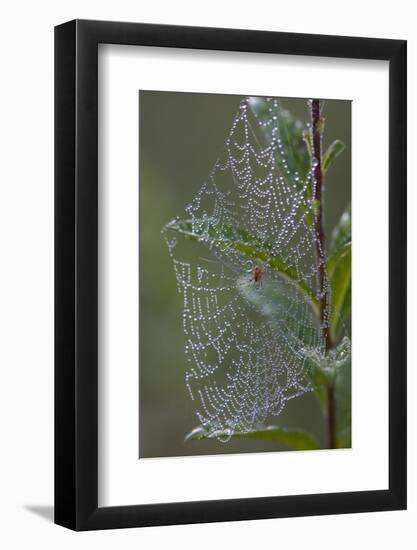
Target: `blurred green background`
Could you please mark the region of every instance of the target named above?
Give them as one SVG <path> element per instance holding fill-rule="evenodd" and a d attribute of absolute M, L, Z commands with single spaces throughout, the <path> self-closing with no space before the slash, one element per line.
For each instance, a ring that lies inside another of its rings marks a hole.
<path fill-rule="evenodd" d="M 186 366 L 182 320 L 182 299 L 178 293 L 173 268 L 160 228 L 175 217 L 184 215 L 184 209 L 206 179 L 223 146 L 234 117 L 244 96 L 147 91 L 139 91 L 140 122 L 139 126 L 140 190 L 140 333 L 139 451 L 140 458 L 171 456 L 274 451 L 288 449 L 275 443 L 253 439 L 241 440 L 235 439 L 225 444 L 214 440 L 184 442 L 184 436 L 199 424 L 185 384 L 185 372 Z M 334 139 L 341 139 L 346 145 L 346 149 L 334 163 L 326 175 L 325 188 L 325 229 L 328 237 L 351 198 L 351 101 L 325 100 L 323 114 L 326 120 L 324 134 L 324 151 Z M 301 428 L 314 434 L 322 444 L 324 438 L 321 411 L 312 394 L 308 393 L 287 403 L 286 407 L 278 418 L 271 417 L 268 423 L 288 428 Z M 280 98 L 280 105 L 305 124 L 310 120 L 306 99 Z"/>

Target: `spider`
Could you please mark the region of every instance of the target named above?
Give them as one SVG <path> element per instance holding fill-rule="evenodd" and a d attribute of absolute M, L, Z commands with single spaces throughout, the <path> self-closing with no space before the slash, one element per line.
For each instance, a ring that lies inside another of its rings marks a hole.
<path fill-rule="evenodd" d="M 265 273 L 265 268 L 259 264 L 254 264 L 248 272 L 249 274 L 247 277 L 245 276 L 240 277 L 239 286 L 255 285 L 258 289 L 262 288 L 262 280 Z"/>
<path fill-rule="evenodd" d="M 260 283 L 262 279 L 264 272 L 263 268 L 259 265 L 255 265 L 252 270 L 252 276 L 251 281 L 255 283 Z"/>

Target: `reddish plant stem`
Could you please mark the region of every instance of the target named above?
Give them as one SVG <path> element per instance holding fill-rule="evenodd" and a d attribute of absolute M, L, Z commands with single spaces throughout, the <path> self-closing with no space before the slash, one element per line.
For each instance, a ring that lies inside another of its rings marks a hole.
<path fill-rule="evenodd" d="M 332 345 L 328 319 L 329 301 L 329 295 L 328 291 L 329 285 L 326 263 L 325 236 L 323 226 L 323 182 L 321 144 L 321 124 L 320 101 L 314 98 L 311 102 L 311 114 L 312 146 L 313 160 L 312 164 L 313 172 L 313 196 L 315 216 L 316 244 L 316 256 L 318 271 L 318 281 L 320 322 L 325 349 L 326 352 L 330 350 Z"/>
<path fill-rule="evenodd" d="M 326 354 L 333 346 L 329 324 L 329 310 L 330 306 L 329 283 L 328 275 L 326 265 L 326 250 L 325 235 L 323 227 L 323 191 L 324 183 L 322 167 L 322 147 L 321 124 L 322 126 L 320 100 L 316 99 L 311 99 L 311 142 L 313 161 L 312 160 L 313 178 L 313 197 L 315 214 L 316 246 L 316 256 L 318 272 L 319 302 L 319 309 L 320 323 L 325 350 Z M 328 448 L 336 448 L 336 413 L 335 390 L 333 382 L 327 383 L 327 400 L 326 425 L 327 444 Z"/>

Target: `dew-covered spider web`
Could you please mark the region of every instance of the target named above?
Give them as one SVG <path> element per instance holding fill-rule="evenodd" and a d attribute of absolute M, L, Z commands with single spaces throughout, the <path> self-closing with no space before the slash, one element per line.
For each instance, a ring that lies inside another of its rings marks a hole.
<path fill-rule="evenodd" d="M 179 292 L 183 301 L 183 325 L 185 336 L 185 351 L 188 362 L 185 379 L 199 422 L 208 434 L 226 441 L 236 432 L 248 432 L 263 424 L 269 416 L 279 415 L 288 401 L 312 389 L 308 374 L 308 357 L 324 355 L 323 324 L 328 324 L 329 312 L 325 311 L 320 323 L 318 314 L 319 292 L 319 271 L 324 255 L 318 252 L 319 243 L 314 224 L 314 203 L 311 196 L 314 160 L 305 174 L 293 172 L 288 164 L 279 122 L 279 100 L 272 98 L 247 98 L 241 102 L 223 149 L 210 174 L 182 215 L 169 223 L 163 230 L 172 260 Z M 259 102 L 263 102 L 263 116 L 259 115 Z"/>

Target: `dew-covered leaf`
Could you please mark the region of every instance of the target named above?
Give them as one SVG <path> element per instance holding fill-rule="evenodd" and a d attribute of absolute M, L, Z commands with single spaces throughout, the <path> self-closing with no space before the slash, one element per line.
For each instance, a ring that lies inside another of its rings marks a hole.
<path fill-rule="evenodd" d="M 337 347 L 330 349 L 325 355 L 313 350 L 311 351 L 306 350 L 306 358 L 308 358 L 311 364 L 315 365 L 317 369 L 323 373 L 325 382 L 329 384 L 333 383 L 339 373 L 351 359 L 351 343 L 349 338 L 346 335 L 337 346 Z"/>
<path fill-rule="evenodd" d="M 276 127 L 277 129 L 276 138 L 280 140 L 276 155 L 276 159 L 280 166 L 284 174 L 290 173 L 292 176 L 297 174 L 301 180 L 305 178 L 309 171 L 311 166 L 310 156 L 308 150 L 308 135 L 306 138 L 306 128 L 304 123 L 293 116 L 290 111 L 280 108 L 278 104 L 273 106 L 271 111 L 271 105 L 259 98 L 252 98 L 250 105 L 258 120 L 262 123 L 266 122 L 271 119 L 271 115 L 276 117 Z M 262 127 L 268 144 L 274 136 L 271 134 L 274 126 L 268 125 Z"/>
<path fill-rule="evenodd" d="M 201 426 L 194 429 L 185 437 L 185 441 L 208 439 L 231 439 L 229 438 L 257 439 L 266 440 L 285 445 L 290 448 L 296 450 L 315 450 L 319 448 L 317 441 L 311 434 L 302 430 L 282 428 L 271 424 L 270 426 L 262 427 L 246 432 L 235 432 L 231 435 L 228 431 L 220 431 L 210 432 L 206 430 Z"/>
<path fill-rule="evenodd" d="M 337 404 L 339 418 L 341 429 L 345 428 L 347 424 L 346 419 L 346 413 L 350 411 L 350 395 L 347 394 L 347 370 L 350 372 L 351 350 L 351 343 L 349 338 L 345 336 L 336 348 L 332 349 L 324 356 L 313 352 L 306 352 L 306 369 L 313 388 L 315 396 L 320 404 L 323 412 L 327 411 L 328 402 L 327 387 L 335 383 L 336 390 L 336 396 Z M 340 396 L 340 404 L 338 401 Z"/>
<path fill-rule="evenodd" d="M 322 163 L 322 167 L 323 173 L 326 173 L 333 161 L 342 153 L 345 148 L 345 144 L 339 140 L 334 140 L 330 145 L 326 151 L 323 156 Z"/>
<path fill-rule="evenodd" d="M 287 265 L 279 255 L 275 255 L 271 253 L 272 245 L 266 241 L 261 241 L 242 228 L 226 224 L 214 224 L 204 220 L 174 220 L 165 226 L 166 230 L 176 232 L 192 240 L 205 243 L 207 246 L 214 245 L 233 249 L 242 253 L 254 260 L 259 260 L 271 268 L 279 271 L 281 275 L 288 278 L 317 305 L 317 300 L 312 291 L 300 277 L 295 268 L 291 265 Z"/>

